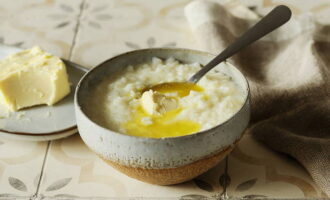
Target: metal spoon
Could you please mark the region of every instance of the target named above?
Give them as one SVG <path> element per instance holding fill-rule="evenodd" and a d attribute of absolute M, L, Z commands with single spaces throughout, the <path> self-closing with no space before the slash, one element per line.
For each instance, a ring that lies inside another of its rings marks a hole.
<path fill-rule="evenodd" d="M 285 23 L 290 19 L 291 15 L 291 10 L 287 6 L 281 5 L 276 7 L 256 24 L 248 30 L 240 37 L 217 56 L 206 65 L 199 71 L 195 74 L 186 82 L 180 83 L 181 84 L 186 84 L 186 89 L 193 88 L 192 84 L 197 83 L 207 72 L 239 51 L 243 48 L 249 45 L 267 34 L 271 32 Z M 73 67 L 82 71 L 87 72 L 90 70 L 78 64 L 65 59 L 62 59 L 65 64 Z M 144 89 L 143 91 L 164 87 L 170 87 L 178 83 L 162 83 Z"/>
<path fill-rule="evenodd" d="M 249 45 L 284 24 L 290 19 L 291 15 L 291 11 L 288 7 L 283 5 L 280 5 L 276 7 L 256 24 L 248 30 L 234 42 L 230 45 L 217 56 L 206 65 L 189 79 L 187 82 L 196 83 L 210 70 L 228 58 L 235 54 L 243 48 Z"/>

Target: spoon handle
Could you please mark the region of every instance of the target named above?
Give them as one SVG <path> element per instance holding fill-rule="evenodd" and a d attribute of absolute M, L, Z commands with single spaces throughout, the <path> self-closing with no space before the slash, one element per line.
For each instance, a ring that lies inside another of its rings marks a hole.
<path fill-rule="evenodd" d="M 285 23 L 290 19 L 291 15 L 291 10 L 287 6 L 281 5 L 276 7 L 256 24 L 248 30 L 234 42 L 230 45 L 223 51 L 206 65 L 189 79 L 189 82 L 197 83 L 201 78 L 203 76 L 210 70 L 217 65 L 233 55 L 239 51 L 243 48 L 249 45 L 267 34 L 271 32 Z"/>

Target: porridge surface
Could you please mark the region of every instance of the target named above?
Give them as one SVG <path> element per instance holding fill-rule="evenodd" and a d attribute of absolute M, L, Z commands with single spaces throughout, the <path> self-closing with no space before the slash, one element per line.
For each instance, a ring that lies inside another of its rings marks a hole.
<path fill-rule="evenodd" d="M 177 103 L 177 108 L 161 114 L 151 114 L 147 112 L 141 106 L 141 97 L 145 89 L 157 84 L 169 82 L 184 82 L 200 69 L 201 65 L 197 63 L 191 64 L 183 64 L 172 58 L 163 61 L 158 58 L 153 58 L 151 62 L 135 66 L 129 66 L 110 80 L 105 79 L 98 85 L 90 96 L 88 109 L 86 111 L 89 117 L 99 124 L 111 130 L 122 133 L 137 136 L 158 138 L 165 137 L 172 137 L 190 134 L 211 128 L 229 119 L 243 104 L 245 97 L 244 92 L 232 81 L 230 77 L 222 73 L 213 70 L 207 73 L 197 84 L 193 90 L 189 90 L 186 95 L 180 95 L 181 93 L 174 90 L 156 89 L 157 94 L 162 95 L 163 98 L 175 98 Z"/>

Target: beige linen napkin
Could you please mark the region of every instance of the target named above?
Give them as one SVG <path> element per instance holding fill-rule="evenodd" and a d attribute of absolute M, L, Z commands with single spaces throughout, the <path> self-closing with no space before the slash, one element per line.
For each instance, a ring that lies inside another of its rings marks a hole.
<path fill-rule="evenodd" d="M 248 78 L 251 88 L 252 116 L 250 129 L 255 138 L 273 149 L 290 155 L 299 161 L 304 166 L 321 189 L 330 197 L 330 26 L 322 25 L 316 22 L 312 15 L 305 14 L 293 17 L 290 21 L 279 29 L 243 50 L 231 60 Z M 212 1 L 194 1 L 185 8 L 186 16 L 193 31 L 204 50 L 217 54 L 250 26 L 258 20 L 258 15 L 238 3 L 233 3 L 221 5 Z"/>

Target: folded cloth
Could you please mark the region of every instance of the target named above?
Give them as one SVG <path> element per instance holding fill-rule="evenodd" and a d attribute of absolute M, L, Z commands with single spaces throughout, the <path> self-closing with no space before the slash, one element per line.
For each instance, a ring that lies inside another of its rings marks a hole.
<path fill-rule="evenodd" d="M 306 13 L 292 18 L 288 23 L 243 50 L 232 58 L 231 62 L 237 66 L 248 79 L 251 89 L 252 116 L 251 120 L 250 131 L 257 139 L 275 150 L 291 155 L 304 166 L 321 189 L 330 197 L 330 26 L 318 23 L 312 15 Z M 261 17 L 252 11 L 236 2 L 221 5 L 212 1 L 205 1 L 199 0 L 189 3 L 185 9 L 185 13 L 193 32 L 196 36 L 204 50 L 217 54 L 221 51 L 257 21 Z"/>

